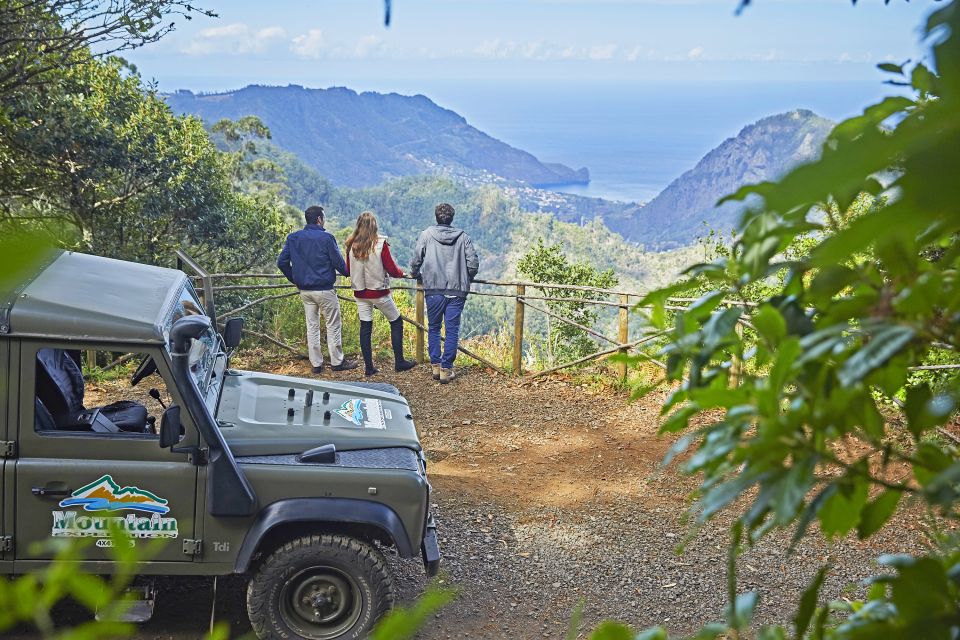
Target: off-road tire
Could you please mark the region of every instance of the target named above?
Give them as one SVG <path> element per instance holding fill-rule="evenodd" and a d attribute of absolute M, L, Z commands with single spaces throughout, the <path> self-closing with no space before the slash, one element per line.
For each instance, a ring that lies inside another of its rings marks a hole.
<path fill-rule="evenodd" d="M 347 536 L 333 535 L 313 535 L 299 538 L 286 543 L 271 553 L 259 567 L 247 587 L 247 611 L 253 630 L 261 640 L 291 640 L 301 638 L 344 638 L 357 639 L 366 637 L 379 619 L 391 608 L 394 598 L 392 580 L 382 553 L 369 544 Z M 322 580 L 323 571 L 351 585 L 352 599 L 359 599 L 359 612 L 345 617 L 343 622 L 347 627 L 328 636 L 305 618 L 292 602 L 300 602 L 292 596 L 297 593 L 298 586 L 306 588 L 307 580 Z"/>

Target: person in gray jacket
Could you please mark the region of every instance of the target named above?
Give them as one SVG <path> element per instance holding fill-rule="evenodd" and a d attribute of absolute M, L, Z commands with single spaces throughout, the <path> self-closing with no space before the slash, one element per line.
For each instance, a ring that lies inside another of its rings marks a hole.
<path fill-rule="evenodd" d="M 428 348 L 434 379 L 445 385 L 454 378 L 453 364 L 457 353 L 461 316 L 471 284 L 479 269 L 479 259 L 470 237 L 461 229 L 451 226 L 455 212 L 451 204 L 441 203 L 435 209 L 436 225 L 425 229 L 419 236 L 411 263 L 411 275 L 419 280 L 424 288 L 428 317 Z M 446 333 L 442 351 L 440 341 L 441 325 L 445 325 Z"/>

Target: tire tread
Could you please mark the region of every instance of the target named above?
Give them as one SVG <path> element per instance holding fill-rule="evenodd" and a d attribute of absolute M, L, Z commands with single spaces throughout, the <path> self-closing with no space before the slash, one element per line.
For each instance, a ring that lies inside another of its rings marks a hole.
<path fill-rule="evenodd" d="M 270 622 L 269 609 L 272 605 L 269 593 L 271 584 L 280 578 L 289 563 L 298 561 L 306 554 L 314 558 L 319 550 L 351 556 L 360 572 L 369 577 L 373 594 L 371 604 L 374 608 L 372 623 L 376 622 L 392 607 L 394 599 L 393 581 L 385 559 L 381 552 L 368 543 L 349 536 L 330 534 L 316 534 L 290 540 L 273 551 L 260 566 L 248 584 L 246 599 L 248 616 L 255 634 L 262 640 L 290 640 L 289 636 L 280 635 Z"/>

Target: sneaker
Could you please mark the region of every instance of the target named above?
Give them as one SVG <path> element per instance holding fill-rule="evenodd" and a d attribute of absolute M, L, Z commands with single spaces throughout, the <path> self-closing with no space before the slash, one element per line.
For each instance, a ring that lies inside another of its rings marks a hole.
<path fill-rule="evenodd" d="M 313 366 L 312 369 L 312 373 L 317 374 L 321 374 L 323 370 L 323 366 L 321 365 L 319 366 Z"/>
<path fill-rule="evenodd" d="M 417 366 L 417 364 L 415 361 L 407 360 L 403 359 L 395 364 L 395 372 L 403 372 L 411 369 Z"/>
<path fill-rule="evenodd" d="M 378 369 L 374 367 L 375 368 L 365 369 L 364 375 L 367 377 L 373 376 L 379 373 Z"/>
<path fill-rule="evenodd" d="M 456 377 L 453 369 L 451 367 L 450 369 L 442 368 L 440 374 L 440 384 L 446 384 L 453 380 Z"/>
<path fill-rule="evenodd" d="M 358 367 L 358 363 L 354 361 L 346 360 L 346 359 L 338 365 L 331 366 L 331 370 L 339 372 L 342 371 L 346 371 L 354 369 Z"/>
<path fill-rule="evenodd" d="M 441 368 L 439 364 L 431 364 L 432 372 L 432 376 L 434 380 L 441 380 Z"/>

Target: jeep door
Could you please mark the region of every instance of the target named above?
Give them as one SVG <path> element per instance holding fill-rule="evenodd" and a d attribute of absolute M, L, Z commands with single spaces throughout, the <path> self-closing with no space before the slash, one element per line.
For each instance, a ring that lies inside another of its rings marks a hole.
<path fill-rule="evenodd" d="M 164 564 L 193 560 L 184 551 L 184 541 L 195 538 L 198 470 L 185 456 L 160 448 L 156 433 L 163 407 L 146 392 L 155 387 L 166 404 L 179 401 L 169 370 L 160 349 L 101 344 L 77 344 L 24 341 L 20 353 L 20 380 L 19 456 L 16 461 L 15 556 L 17 571 L 25 570 L 29 561 L 50 559 L 55 551 L 50 541 L 88 539 L 91 545 L 86 554 L 90 560 L 111 560 L 110 547 L 118 541 L 110 532 L 116 526 L 127 534 L 124 543 L 145 550 L 150 546 L 151 573 L 162 572 Z M 159 370 L 135 387 L 130 386 L 130 371 L 147 356 L 154 357 Z M 198 444 L 197 432 L 187 416 L 183 444 Z M 87 424 L 96 409 L 110 418 Z M 84 376 L 77 380 L 78 363 L 67 358 L 81 359 Z M 128 359 L 108 369 L 108 364 L 121 359 L 126 351 Z M 77 413 L 77 394 L 82 395 L 83 410 Z"/>
<path fill-rule="evenodd" d="M 7 495 L 8 458 L 12 458 L 15 448 L 15 422 L 14 415 L 15 401 L 11 401 L 11 388 L 15 386 L 10 383 L 11 367 L 11 339 L 0 338 L 0 448 L 0 496 L 0 564 L 13 559 L 5 540 L 12 539 L 13 532 L 9 530 L 12 526 L 12 501 Z"/>

